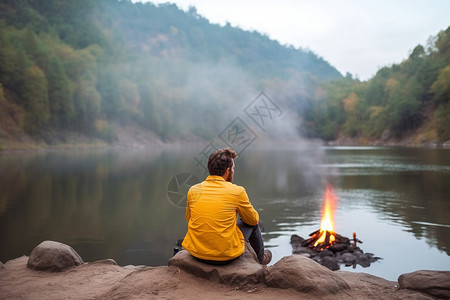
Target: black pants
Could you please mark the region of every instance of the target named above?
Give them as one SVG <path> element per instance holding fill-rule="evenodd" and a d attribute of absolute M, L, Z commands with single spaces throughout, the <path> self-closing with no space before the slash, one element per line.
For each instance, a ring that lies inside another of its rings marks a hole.
<path fill-rule="evenodd" d="M 257 256 L 259 262 L 261 262 L 264 256 L 264 244 L 259 224 L 252 226 L 247 224 L 242 221 L 242 219 L 238 219 L 237 224 L 243 234 L 245 241 L 250 243 L 251 246 L 255 252 Z"/>
<path fill-rule="evenodd" d="M 261 262 L 264 256 L 264 244 L 259 224 L 252 226 L 245 223 L 240 219 L 238 219 L 237 224 L 243 234 L 245 241 L 250 243 L 251 246 L 257 255 L 258 261 Z M 229 263 L 240 257 L 231 260 L 223 261 L 206 260 L 198 258 L 194 256 L 198 260 L 205 263 L 216 265 L 224 265 Z"/>

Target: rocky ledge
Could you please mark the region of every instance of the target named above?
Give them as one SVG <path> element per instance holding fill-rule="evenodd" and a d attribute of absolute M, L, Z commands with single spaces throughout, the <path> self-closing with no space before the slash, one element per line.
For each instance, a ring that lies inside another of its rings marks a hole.
<path fill-rule="evenodd" d="M 258 264 L 253 250 L 248 246 L 242 257 L 227 265 L 217 266 L 205 264 L 195 259 L 187 251 L 181 251 L 169 260 L 167 267 L 126 266 L 121 268 L 111 259 L 89 263 L 85 263 L 73 248 L 67 245 L 50 241 L 45 241 L 36 247 L 28 257 L 24 256 L 0 265 L 0 295 L 6 299 L 148 299 L 171 298 L 196 299 L 203 298 L 228 299 L 232 298 L 265 299 L 281 298 L 286 299 L 346 299 L 350 298 L 367 299 L 450 299 L 450 271 L 440 271 L 422 270 L 400 276 L 397 282 L 389 281 L 369 274 L 330 270 L 312 260 L 301 255 L 293 255 L 285 257 L 269 267 Z"/>

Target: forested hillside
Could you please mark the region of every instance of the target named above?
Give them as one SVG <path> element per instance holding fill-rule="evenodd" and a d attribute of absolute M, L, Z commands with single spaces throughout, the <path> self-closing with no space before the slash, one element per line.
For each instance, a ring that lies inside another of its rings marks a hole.
<path fill-rule="evenodd" d="M 34 141 L 47 144 L 57 144 L 70 142 L 71 133 L 112 142 L 117 139 L 117 129 L 131 124 L 155 134 L 162 140 L 176 140 L 191 136 L 208 139 L 217 135 L 230 120 L 241 113 L 245 106 L 261 91 L 267 92 L 287 114 L 290 130 L 307 137 L 329 140 L 345 137 L 352 137 L 363 141 L 398 138 L 418 130 L 423 130 L 422 138 L 429 141 L 445 141 L 450 139 L 450 63 L 450 29 L 441 32 L 425 47 L 418 45 L 404 62 L 382 69 L 370 80 L 362 82 L 348 74 L 345 78 L 326 61 L 310 51 L 280 44 L 257 32 L 251 32 L 227 25 L 212 24 L 192 8 L 185 12 L 171 4 L 158 5 L 115 0 L 0 0 L 0 150 L 14 147 L 14 141 Z"/>
<path fill-rule="evenodd" d="M 380 69 L 374 77 L 366 82 L 355 80 L 348 76 L 323 85 L 320 95 L 309 105 L 309 113 L 304 114 L 308 121 L 309 132 L 314 136 L 318 136 L 326 140 L 334 140 L 340 137 L 353 137 L 362 140 L 379 140 L 400 139 L 406 135 L 414 133 L 418 140 L 415 144 L 450 141 L 450 27 L 430 39 L 426 47 L 419 45 L 414 48 L 408 58 L 401 63 Z"/>
<path fill-rule="evenodd" d="M 154 132 L 163 140 L 180 138 L 185 135 L 195 135 L 206 139 L 217 134 L 231 117 L 235 115 L 262 90 L 272 90 L 276 95 L 277 100 L 296 112 L 300 111 L 305 98 L 309 97 L 320 82 L 342 77 L 338 71 L 312 52 L 282 45 L 257 32 L 247 32 L 235 27 L 212 24 L 196 12 L 195 7 L 185 12 L 170 4 L 156 6 L 150 3 L 145 4 L 114 0 L 0 0 L 0 140 L 22 139 L 25 135 L 51 144 L 65 140 L 65 132 L 72 131 L 114 142 L 116 134 L 112 124 L 124 125 L 133 123 Z"/>

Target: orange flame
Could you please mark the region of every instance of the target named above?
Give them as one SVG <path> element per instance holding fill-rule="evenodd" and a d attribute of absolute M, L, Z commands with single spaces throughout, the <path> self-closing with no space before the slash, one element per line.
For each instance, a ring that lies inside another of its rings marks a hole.
<path fill-rule="evenodd" d="M 336 208 L 336 197 L 333 193 L 333 188 L 329 185 L 326 190 L 325 201 L 324 205 L 322 209 L 322 216 L 320 230 L 321 237 L 315 242 L 314 247 L 322 243 L 326 240 L 326 236 L 327 230 L 330 234 L 329 241 L 330 245 L 335 239 L 334 232 L 334 216 Z"/>

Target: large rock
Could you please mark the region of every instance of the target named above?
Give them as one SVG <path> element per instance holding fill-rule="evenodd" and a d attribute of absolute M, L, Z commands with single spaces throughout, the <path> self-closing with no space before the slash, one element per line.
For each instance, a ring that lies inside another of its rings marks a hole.
<path fill-rule="evenodd" d="M 332 271 L 310 259 L 300 255 L 292 255 L 290 256 L 284 257 L 272 266 L 269 267 L 264 271 L 265 275 L 265 282 L 269 287 L 284 288 L 282 289 L 292 288 L 298 291 L 306 293 L 314 293 L 318 295 L 334 294 L 344 290 L 351 289 L 345 281 Z"/>
<path fill-rule="evenodd" d="M 258 263 L 256 254 L 248 244 L 243 255 L 229 264 L 217 266 L 201 262 L 190 255 L 188 251 L 184 250 L 179 252 L 169 260 L 168 265 L 171 266 L 175 266 L 187 272 L 199 277 L 229 285 L 236 285 L 243 286 L 247 284 L 261 282 L 263 277 L 263 267 Z"/>
<path fill-rule="evenodd" d="M 80 265 L 84 263 L 82 259 L 75 250 L 71 247 L 65 244 L 57 242 L 51 241 L 45 241 L 40 244 L 34 248 L 30 255 L 28 260 L 27 267 L 36 270 L 46 271 L 57 272 L 63 271 L 71 267 Z"/>
<path fill-rule="evenodd" d="M 428 294 L 435 297 L 447 299 L 450 299 L 450 271 L 440 271 L 421 270 L 413 272 L 400 275 L 398 279 L 400 289 L 408 289 L 417 291 Z"/>

